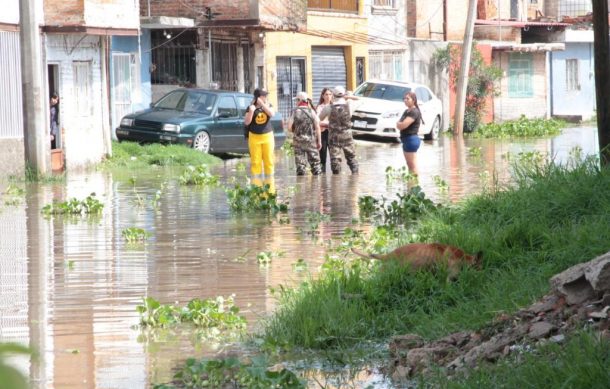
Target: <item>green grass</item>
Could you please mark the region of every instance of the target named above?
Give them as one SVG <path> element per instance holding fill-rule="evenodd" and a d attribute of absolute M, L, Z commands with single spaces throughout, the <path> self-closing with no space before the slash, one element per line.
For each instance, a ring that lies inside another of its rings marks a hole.
<path fill-rule="evenodd" d="M 219 158 L 209 154 L 205 154 L 183 145 L 166 145 L 157 143 L 142 145 L 132 142 L 113 142 L 112 146 L 113 154 L 103 165 L 110 168 L 123 167 L 131 167 L 133 168 L 151 166 L 199 166 L 203 164 L 207 165 L 219 162 Z"/>
<path fill-rule="evenodd" d="M 565 121 L 554 119 L 529 119 L 523 115 L 518 119 L 505 121 L 500 123 L 492 123 L 481 125 L 476 131 L 471 134 L 472 137 L 485 138 L 527 137 L 540 137 L 558 135 L 563 127 L 567 125 Z"/>
<path fill-rule="evenodd" d="M 447 379 L 445 372 L 438 371 L 431 377 L 420 379 L 419 386 L 424 387 L 463 388 L 513 388 L 517 389 L 530 388 L 581 388 L 585 389 L 607 388 L 610 381 L 610 344 L 608 340 L 601 339 L 596 335 L 585 331 L 574 334 L 569 338 L 565 344 L 548 344 L 527 352 L 517 353 L 495 365 L 487 365 L 483 368 L 468 371 L 456 376 L 451 380 Z"/>
<path fill-rule="evenodd" d="M 480 329 L 499 312 L 512 312 L 530 304 L 548 291 L 548 278 L 574 264 L 586 261 L 610 249 L 610 228 L 607 217 L 610 211 L 610 169 L 600 170 L 592 161 L 570 168 L 550 165 L 517 171 L 516 184 L 510 189 L 493 191 L 473 198 L 458 206 L 441 208 L 422 217 L 413 235 L 420 241 L 436 241 L 456 245 L 468 252 L 484 251 L 483 270 L 465 269 L 454 283 L 446 281 L 446 273 L 434 274 L 427 272 L 412 273 L 402 267 L 388 266 L 370 269 L 359 261 L 347 263 L 337 261 L 317 277 L 294 290 L 282 290 L 280 306 L 266 323 L 261 335 L 266 345 L 288 349 L 301 348 L 321 351 L 344 350 L 372 340 L 382 341 L 392 334 L 417 333 L 427 338 L 434 339 L 455 331 Z"/>

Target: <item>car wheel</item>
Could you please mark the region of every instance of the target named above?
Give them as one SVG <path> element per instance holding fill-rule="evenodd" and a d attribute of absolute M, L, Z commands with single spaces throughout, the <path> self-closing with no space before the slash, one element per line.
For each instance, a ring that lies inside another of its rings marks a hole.
<path fill-rule="evenodd" d="M 440 129 L 440 120 L 438 116 L 437 116 L 434 121 L 432 125 L 431 129 L 429 133 L 424 135 L 424 140 L 434 140 L 438 138 L 438 136 Z"/>
<path fill-rule="evenodd" d="M 193 143 L 193 148 L 200 151 L 204 153 L 208 153 L 210 149 L 210 145 L 211 143 L 209 134 L 205 131 L 199 131 L 195 136 Z"/>

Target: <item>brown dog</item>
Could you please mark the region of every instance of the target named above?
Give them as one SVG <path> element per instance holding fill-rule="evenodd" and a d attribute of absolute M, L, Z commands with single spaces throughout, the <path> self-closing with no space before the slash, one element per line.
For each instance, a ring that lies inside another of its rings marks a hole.
<path fill-rule="evenodd" d="M 395 260 L 403 265 L 409 264 L 414 269 L 430 268 L 436 265 L 446 263 L 449 273 L 449 278 L 453 279 L 457 276 L 462 265 L 469 265 L 479 269 L 481 265 L 482 252 L 479 252 L 475 255 L 468 255 L 462 250 L 456 247 L 444 244 L 436 243 L 413 243 L 399 247 L 392 251 L 386 254 L 368 254 L 352 248 L 354 253 L 365 258 L 374 258 L 384 261 L 391 260 Z"/>

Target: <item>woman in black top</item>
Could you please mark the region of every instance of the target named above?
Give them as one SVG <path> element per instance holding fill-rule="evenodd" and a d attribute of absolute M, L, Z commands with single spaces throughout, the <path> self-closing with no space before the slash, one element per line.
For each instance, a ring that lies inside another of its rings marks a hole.
<path fill-rule="evenodd" d="M 400 135 L 403 148 L 403 152 L 410 174 L 417 176 L 418 174 L 416 153 L 420 146 L 421 141 L 418 135 L 420 123 L 423 122 L 420 110 L 417 103 L 417 98 L 415 92 L 407 92 L 404 96 L 403 100 L 407 108 L 395 126 L 401 131 Z"/>

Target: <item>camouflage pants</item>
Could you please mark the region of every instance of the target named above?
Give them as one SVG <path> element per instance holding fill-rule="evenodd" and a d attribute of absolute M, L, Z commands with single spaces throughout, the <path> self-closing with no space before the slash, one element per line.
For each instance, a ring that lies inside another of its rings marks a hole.
<path fill-rule="evenodd" d="M 344 155 L 347 163 L 352 173 L 358 173 L 359 168 L 356 156 L 355 145 L 351 133 L 347 132 L 333 136 L 332 131 L 329 138 L 329 148 L 331 164 L 331 169 L 334 174 L 338 174 L 341 172 L 342 152 Z"/>
<path fill-rule="evenodd" d="M 308 162 L 311 167 L 311 171 L 313 175 L 317 175 L 321 174 L 321 165 L 319 153 L 316 149 L 307 149 L 295 148 L 294 151 L 295 157 L 296 171 L 297 175 L 304 175 L 306 172 Z"/>

